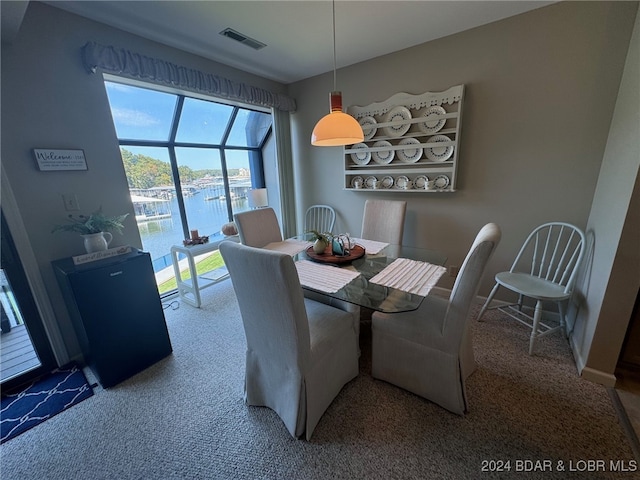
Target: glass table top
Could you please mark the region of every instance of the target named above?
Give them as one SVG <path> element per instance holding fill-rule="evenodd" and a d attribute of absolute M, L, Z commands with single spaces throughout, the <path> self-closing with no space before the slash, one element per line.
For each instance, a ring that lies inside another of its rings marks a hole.
<path fill-rule="evenodd" d="M 444 265 L 447 259 L 443 253 L 433 250 L 397 245 L 389 245 L 376 254 L 368 254 L 345 265 L 336 266 L 335 268 L 349 268 L 360 273 L 360 275 L 335 293 L 329 293 L 304 286 L 303 288 L 378 311 L 389 313 L 396 313 L 414 310 L 419 307 L 424 297 L 400 290 L 372 283 L 368 281 L 398 258 L 404 258 L 426 262 L 436 265 Z M 304 251 L 295 256 L 293 260 L 312 260 Z M 305 237 L 300 235 L 297 239 L 302 239 Z"/>

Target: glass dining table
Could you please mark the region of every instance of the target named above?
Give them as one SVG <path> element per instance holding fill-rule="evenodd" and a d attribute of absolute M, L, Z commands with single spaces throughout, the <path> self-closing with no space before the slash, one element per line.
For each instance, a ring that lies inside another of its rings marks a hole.
<path fill-rule="evenodd" d="M 442 253 L 434 250 L 396 245 L 387 244 L 383 249 L 374 254 L 366 252 L 362 257 L 343 264 L 328 264 L 335 268 L 348 269 L 359 274 L 340 289 L 334 292 L 323 291 L 303 284 L 303 288 L 374 310 L 387 313 L 394 313 L 410 311 L 417 309 L 423 301 L 424 296 L 369 281 L 397 259 L 409 259 L 440 266 L 445 264 L 447 257 Z M 305 250 L 294 255 L 294 261 L 315 260 L 307 254 Z M 306 240 L 305 236 L 297 236 L 298 240 Z"/>

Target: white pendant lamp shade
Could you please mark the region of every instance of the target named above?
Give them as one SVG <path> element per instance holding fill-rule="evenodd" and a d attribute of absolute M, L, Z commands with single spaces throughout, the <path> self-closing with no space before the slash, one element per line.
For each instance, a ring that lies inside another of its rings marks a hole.
<path fill-rule="evenodd" d="M 311 142 L 313 146 L 339 146 L 355 144 L 363 141 L 364 137 L 362 128 L 358 122 L 351 116 L 342 112 L 342 103 L 341 92 L 331 92 L 330 97 L 331 112 L 319 120 L 312 133 Z"/>
<path fill-rule="evenodd" d="M 335 0 L 332 0 L 332 6 L 333 20 L 332 24 L 333 28 L 333 81 L 334 85 L 333 90 L 330 95 L 330 113 L 319 120 L 313 130 L 311 137 L 311 143 L 315 146 L 342 146 L 355 144 L 363 141 L 364 137 L 362 128 L 355 119 L 342 111 L 342 96 L 340 91 L 337 91 L 336 84 L 336 56 L 335 23 Z"/>

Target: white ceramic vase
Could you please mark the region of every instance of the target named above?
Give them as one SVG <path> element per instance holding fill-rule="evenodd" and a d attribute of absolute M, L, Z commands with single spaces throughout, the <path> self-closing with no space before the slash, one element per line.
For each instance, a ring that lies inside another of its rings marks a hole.
<path fill-rule="evenodd" d="M 107 232 L 98 232 L 100 233 L 80 235 L 84 238 L 84 245 L 87 253 L 90 253 L 107 250 L 109 245 L 113 238 L 111 233 Z"/>
<path fill-rule="evenodd" d="M 324 239 L 318 239 L 314 242 L 313 246 L 313 250 L 316 254 L 320 254 L 324 253 L 325 249 L 327 248 L 328 244 Z"/>

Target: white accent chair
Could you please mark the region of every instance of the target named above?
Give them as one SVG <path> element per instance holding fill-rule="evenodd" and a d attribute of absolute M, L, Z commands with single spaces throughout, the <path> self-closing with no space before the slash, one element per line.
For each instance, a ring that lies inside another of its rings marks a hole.
<path fill-rule="evenodd" d="M 496 274 L 496 283 L 478 315 L 480 321 L 500 286 L 518 294 L 518 302 L 492 307 L 497 309 L 530 328 L 529 355 L 533 354 L 537 339 L 560 330 L 567 336 L 566 303 L 571 297 L 578 269 L 582 261 L 586 242 L 584 233 L 574 225 L 562 222 L 550 222 L 539 226 L 532 231 L 523 244 L 510 270 Z M 559 310 L 559 325 L 550 325 L 543 320 L 543 302 L 554 302 Z M 535 307 L 526 306 L 524 302 L 527 297 L 535 301 Z"/>
<path fill-rule="evenodd" d="M 479 231 L 463 263 L 448 299 L 432 295 L 427 296 L 416 311 L 392 314 L 375 312 L 372 317 L 372 376 L 393 384 L 427 399 L 456 414 L 463 415 L 468 409 L 465 380 L 476 369 L 471 336 L 469 329 L 471 308 L 487 263 L 501 238 L 501 231 L 498 225 L 490 222 Z"/>
<path fill-rule="evenodd" d="M 352 314 L 304 297 L 292 257 L 284 253 L 246 246 L 231 242 L 222 242 L 220 251 L 229 271 L 241 312 L 247 343 L 245 381 L 245 400 L 248 405 L 269 407 L 278 414 L 293 437 L 298 438 L 304 434 L 308 441 L 321 417 L 345 384 L 358 375 L 357 339 Z"/>
<path fill-rule="evenodd" d="M 279 224 L 274 209 L 267 207 L 241 212 L 234 214 L 234 219 L 238 232 L 240 242 L 244 245 L 261 248 L 272 242 L 281 242 L 283 239 Z"/>
<path fill-rule="evenodd" d="M 311 230 L 315 230 L 321 233 L 329 232 L 334 233 L 333 231 L 335 224 L 336 213 L 332 207 L 327 205 L 311 205 L 305 212 L 304 231 L 307 232 Z"/>
<path fill-rule="evenodd" d="M 377 200 L 370 199 L 365 202 L 363 218 L 361 238 L 371 240 L 383 242 L 396 245 L 402 245 L 404 229 L 404 224 L 407 201 Z"/>

